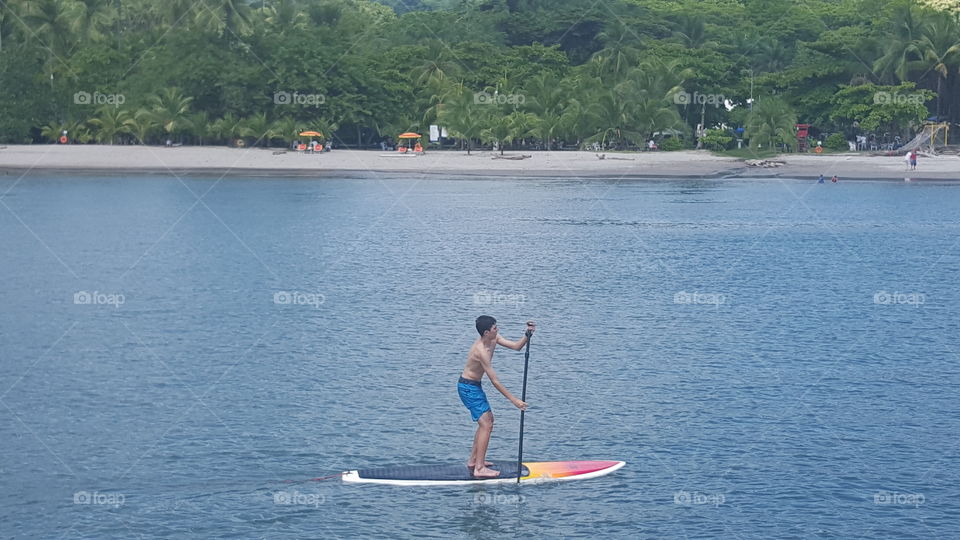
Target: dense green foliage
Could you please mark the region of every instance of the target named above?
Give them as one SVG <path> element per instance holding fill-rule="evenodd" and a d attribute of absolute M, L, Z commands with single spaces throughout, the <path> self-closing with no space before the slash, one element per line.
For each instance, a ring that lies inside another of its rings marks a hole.
<path fill-rule="evenodd" d="M 874 134 L 880 141 L 909 136 L 928 117 L 960 121 L 960 14 L 905 0 L 613 0 L 597 3 L 568 0 L 152 0 L 5 0 L 0 3 L 0 143 L 55 141 L 65 129 L 73 142 L 153 144 L 169 140 L 191 144 L 287 145 L 302 129 L 320 130 L 340 144 L 367 146 L 404 131 L 425 132 L 431 124 L 441 124 L 464 150 L 483 143 L 496 146 L 634 148 L 653 138 L 665 149 L 693 145 L 698 124 L 707 127 L 701 145 L 714 149 L 735 147 L 733 128 L 742 127 L 752 149 L 792 143 L 794 122 L 812 123 L 815 134 Z"/>
<path fill-rule="evenodd" d="M 840 133 L 834 133 L 825 140 L 823 144 L 827 149 L 839 151 L 843 151 L 848 149 L 848 142 L 844 136 Z"/>

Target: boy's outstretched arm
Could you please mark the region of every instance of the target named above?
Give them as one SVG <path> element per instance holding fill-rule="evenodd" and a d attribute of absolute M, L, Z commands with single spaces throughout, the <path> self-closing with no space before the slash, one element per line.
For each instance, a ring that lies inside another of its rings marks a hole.
<path fill-rule="evenodd" d="M 527 326 L 525 335 L 519 341 L 512 341 L 507 339 L 500 335 L 497 336 L 497 344 L 504 347 L 519 351 L 523 349 L 523 348 L 529 340 L 529 336 L 535 331 L 536 327 L 535 323 L 532 321 L 527 321 Z"/>
<path fill-rule="evenodd" d="M 511 402 L 515 406 L 522 410 L 526 410 L 527 404 L 519 399 L 515 398 L 499 381 L 488 356 L 481 359 L 481 364 L 486 374 L 493 386 Z"/>

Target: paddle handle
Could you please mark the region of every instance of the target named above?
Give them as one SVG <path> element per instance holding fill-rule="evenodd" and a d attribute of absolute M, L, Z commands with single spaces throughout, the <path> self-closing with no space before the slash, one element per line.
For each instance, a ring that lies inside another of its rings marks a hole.
<path fill-rule="evenodd" d="M 520 481 L 522 468 L 523 442 L 525 411 L 521 409 L 518 456 L 517 477 L 517 482 L 519 485 Z M 528 335 L 525 348 L 524 371 L 522 388 L 521 401 L 526 401 L 526 393 L 528 369 L 530 344 L 533 335 Z"/>

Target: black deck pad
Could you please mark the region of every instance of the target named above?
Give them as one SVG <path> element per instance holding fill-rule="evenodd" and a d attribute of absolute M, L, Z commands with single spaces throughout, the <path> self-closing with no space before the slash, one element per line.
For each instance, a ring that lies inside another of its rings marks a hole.
<path fill-rule="evenodd" d="M 459 464 L 433 465 L 417 465 L 389 467 L 361 470 L 357 471 L 360 477 L 366 479 L 405 480 L 447 481 L 468 481 L 489 480 L 489 478 L 477 478 L 472 475 L 472 469 L 468 468 L 464 462 Z M 517 461 L 487 460 L 495 464 L 489 468 L 501 471 L 500 475 L 494 478 L 517 478 Z M 529 470 L 524 466 L 521 470 L 521 477 L 529 475 Z"/>

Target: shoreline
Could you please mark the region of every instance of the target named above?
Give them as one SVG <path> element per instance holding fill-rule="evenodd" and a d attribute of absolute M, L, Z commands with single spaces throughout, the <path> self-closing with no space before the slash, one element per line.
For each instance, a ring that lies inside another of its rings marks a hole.
<path fill-rule="evenodd" d="M 194 146 L 186 147 L 83 145 L 10 145 L 0 148 L 0 176 L 55 175 L 120 175 L 319 178 L 336 177 L 376 178 L 381 175 L 418 175 L 464 177 L 507 177 L 609 179 L 672 179 L 771 178 L 806 180 L 836 175 L 842 180 L 960 180 L 960 155 L 921 156 L 917 171 L 907 171 L 901 156 L 876 156 L 854 153 L 817 155 L 813 154 L 786 154 L 770 159 L 783 162 L 783 166 L 767 168 L 747 166 L 744 159 L 719 156 L 703 151 L 599 153 L 606 159 L 598 159 L 598 153 L 586 151 L 531 151 L 524 160 L 503 159 L 491 151 L 432 151 L 420 156 L 408 157 L 375 150 L 336 150 L 318 155 L 304 155 L 290 150 Z M 522 151 L 510 151 L 504 157 L 518 157 Z"/>
<path fill-rule="evenodd" d="M 576 173 L 547 170 L 530 170 L 519 172 L 470 170 L 420 172 L 405 170 L 360 171 L 352 169 L 311 170 L 307 169 L 233 169 L 217 168 L 186 169 L 104 168 L 65 169 L 51 168 L 9 168 L 0 166 L 0 178 L 13 178 L 35 176 L 56 176 L 67 175 L 95 177 L 123 177 L 137 175 L 152 177 L 190 178 L 232 178 L 321 179 L 334 178 L 357 179 L 377 179 L 385 175 L 395 178 L 428 177 L 454 180 L 526 178 L 533 179 L 632 180 L 773 180 L 816 181 L 819 175 L 771 173 L 769 168 L 758 170 L 751 168 L 739 169 L 709 174 L 680 174 L 676 173 L 642 174 L 627 173 L 617 174 Z M 928 174 L 924 175 L 910 174 L 882 176 L 858 175 L 840 176 L 841 182 L 862 182 L 881 181 L 885 182 L 924 181 L 943 182 L 960 181 L 960 174 Z M 830 184 L 830 177 L 826 177 L 825 183 Z"/>

